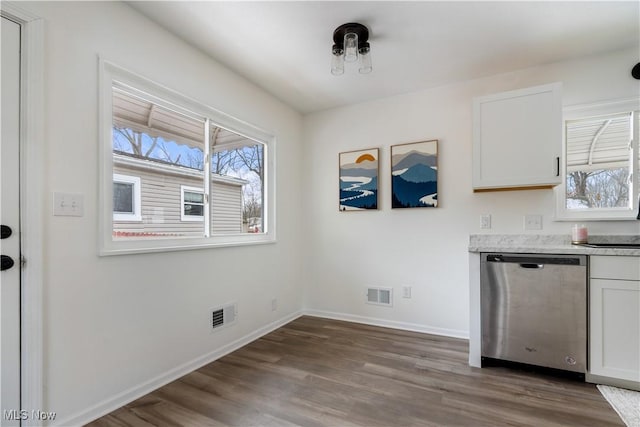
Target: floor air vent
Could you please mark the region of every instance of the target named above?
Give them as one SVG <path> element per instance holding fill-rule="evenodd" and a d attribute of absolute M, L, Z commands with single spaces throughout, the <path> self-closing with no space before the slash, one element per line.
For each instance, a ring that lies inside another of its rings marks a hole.
<path fill-rule="evenodd" d="M 379 305 L 392 306 L 392 288 L 376 288 L 368 287 L 367 290 L 367 303 L 372 304 Z"/>
<path fill-rule="evenodd" d="M 211 310 L 210 323 L 212 330 L 217 330 L 221 328 L 229 325 L 235 322 L 237 314 L 237 307 L 235 303 L 215 308 Z"/>

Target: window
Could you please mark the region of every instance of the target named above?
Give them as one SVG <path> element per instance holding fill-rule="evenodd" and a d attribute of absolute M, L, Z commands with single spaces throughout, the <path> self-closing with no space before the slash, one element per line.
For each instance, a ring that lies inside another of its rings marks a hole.
<path fill-rule="evenodd" d="M 182 206 L 181 217 L 181 221 L 203 221 L 204 215 L 204 194 L 202 189 L 191 187 L 181 186 L 181 202 Z"/>
<path fill-rule="evenodd" d="M 141 221 L 141 199 L 140 178 L 132 176 L 117 174 L 113 174 L 113 221 Z"/>
<path fill-rule="evenodd" d="M 271 175 L 273 136 L 200 103 L 169 90 L 101 60 L 101 208 L 101 253 L 106 255 L 124 253 L 184 249 L 226 245 L 265 243 L 275 240 L 274 226 L 273 183 Z"/>
<path fill-rule="evenodd" d="M 638 176 L 640 161 L 638 146 L 638 130 L 640 123 L 638 112 L 640 100 L 629 100 L 589 106 L 570 108 L 565 111 L 564 132 L 564 183 L 556 189 L 557 219 L 578 220 L 583 219 L 587 220 L 636 219 L 638 212 L 638 202 L 640 182 Z"/>

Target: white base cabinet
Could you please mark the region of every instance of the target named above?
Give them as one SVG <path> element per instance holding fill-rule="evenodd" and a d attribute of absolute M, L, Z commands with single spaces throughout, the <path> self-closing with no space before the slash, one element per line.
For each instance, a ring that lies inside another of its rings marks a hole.
<path fill-rule="evenodd" d="M 640 257 L 612 256 L 590 256 L 590 299 L 589 369 L 587 380 L 595 382 L 640 389 Z"/>

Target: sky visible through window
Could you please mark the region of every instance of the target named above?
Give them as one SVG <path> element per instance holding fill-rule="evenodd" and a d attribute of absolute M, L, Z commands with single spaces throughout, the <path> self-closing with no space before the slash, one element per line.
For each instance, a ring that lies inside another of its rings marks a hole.
<path fill-rule="evenodd" d="M 174 141 L 165 139 L 161 137 L 154 137 L 142 132 L 136 132 L 130 129 L 113 127 L 113 150 L 136 155 L 141 157 L 170 163 L 191 168 L 203 170 L 203 153 L 201 149 L 196 147 L 191 147 L 186 144 L 180 144 Z"/>

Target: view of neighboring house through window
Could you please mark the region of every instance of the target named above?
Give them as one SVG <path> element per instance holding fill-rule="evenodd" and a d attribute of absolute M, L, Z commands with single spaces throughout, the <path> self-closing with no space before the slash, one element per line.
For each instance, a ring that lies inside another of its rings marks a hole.
<path fill-rule="evenodd" d="M 637 114 L 633 112 L 567 120 L 565 125 L 566 151 L 566 210 L 570 212 L 593 211 L 614 212 L 618 210 L 631 210 L 638 198 L 638 181 L 634 182 L 634 175 L 637 171 L 638 154 L 637 145 L 634 141 L 634 126 L 638 123 Z"/>
<path fill-rule="evenodd" d="M 218 234 L 262 233 L 265 165 L 265 144 L 218 126 L 212 120 L 133 88 L 115 83 L 112 89 L 112 110 L 113 228 L 113 239 L 152 239 L 212 236 Z M 138 206 L 133 195 L 136 190 L 140 193 Z M 132 177 L 137 183 L 121 179 L 123 176 Z"/>

